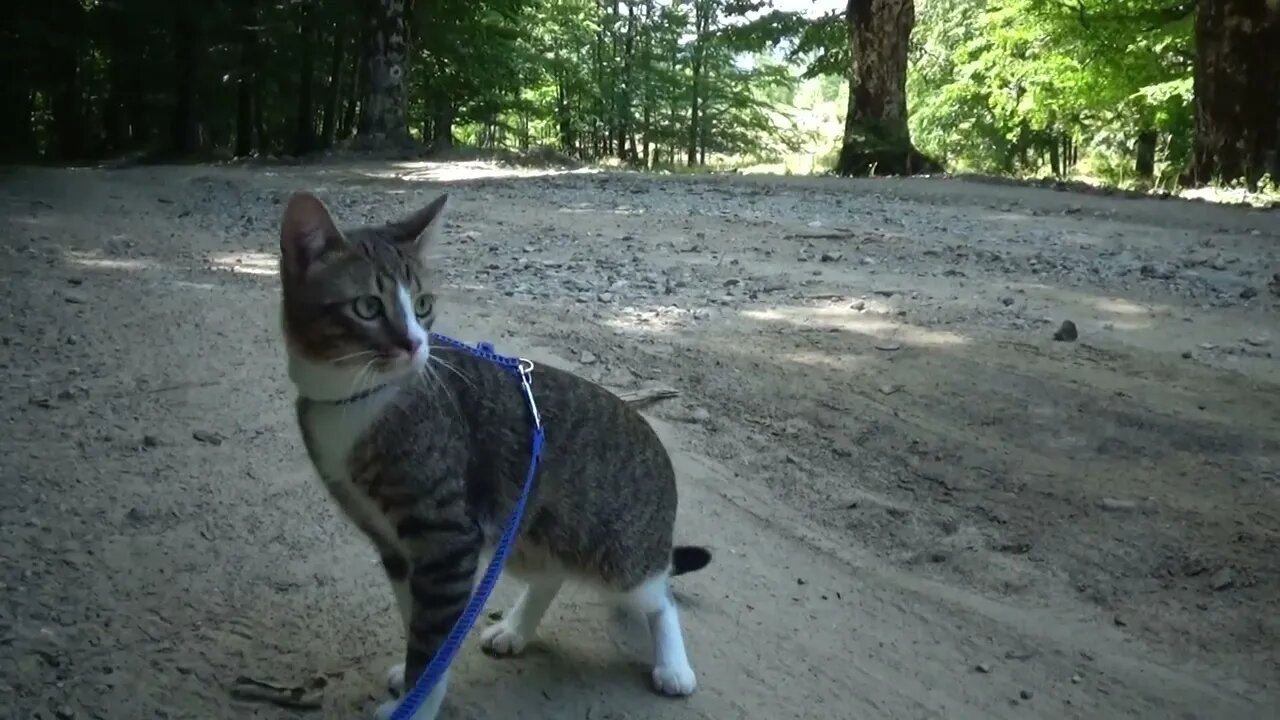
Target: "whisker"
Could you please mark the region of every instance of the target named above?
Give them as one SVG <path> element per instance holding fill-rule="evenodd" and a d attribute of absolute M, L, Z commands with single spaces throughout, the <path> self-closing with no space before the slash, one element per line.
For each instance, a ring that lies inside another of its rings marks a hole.
<path fill-rule="evenodd" d="M 454 408 L 456 419 L 460 420 L 462 416 L 462 409 L 455 395 L 444 381 L 439 376 L 432 364 L 429 362 L 425 369 L 430 373 L 431 377 L 441 388 L 449 399 Z"/>
<path fill-rule="evenodd" d="M 330 360 L 330 362 L 335 364 L 347 360 L 366 355 L 372 355 L 376 354 L 376 351 L 370 350 L 364 350 Z"/>
<path fill-rule="evenodd" d="M 473 389 L 477 388 L 474 381 L 463 373 L 455 366 L 437 356 L 431 356 L 429 363 L 433 362 L 438 364 L 451 372 Z"/>

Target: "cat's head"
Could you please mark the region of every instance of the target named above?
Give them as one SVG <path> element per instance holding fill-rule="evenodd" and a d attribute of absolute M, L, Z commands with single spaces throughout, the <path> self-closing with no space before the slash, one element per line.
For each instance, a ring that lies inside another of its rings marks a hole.
<path fill-rule="evenodd" d="M 416 213 L 383 225 L 340 230 L 322 202 L 310 193 L 298 193 L 290 198 L 283 217 L 280 239 L 280 276 L 282 287 L 282 325 L 289 356 L 289 374 L 302 396 L 319 400 L 336 400 L 421 373 L 429 358 L 428 333 L 435 319 L 435 296 L 428 282 L 427 252 L 441 225 L 447 195 L 442 195 Z"/>

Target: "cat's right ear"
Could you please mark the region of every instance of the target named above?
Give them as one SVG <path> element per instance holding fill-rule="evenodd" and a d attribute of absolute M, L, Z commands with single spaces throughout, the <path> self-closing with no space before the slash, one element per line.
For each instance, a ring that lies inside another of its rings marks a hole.
<path fill-rule="evenodd" d="M 280 242 L 282 270 L 294 276 L 302 274 L 316 260 L 327 252 L 339 249 L 345 245 L 345 241 L 324 204 L 311 193 L 301 192 L 293 195 L 289 200 L 282 219 Z"/>

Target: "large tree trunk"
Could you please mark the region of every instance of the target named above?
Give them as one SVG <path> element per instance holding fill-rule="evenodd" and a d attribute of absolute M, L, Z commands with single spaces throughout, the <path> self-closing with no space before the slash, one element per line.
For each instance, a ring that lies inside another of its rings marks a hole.
<path fill-rule="evenodd" d="M 1194 30 L 1196 53 L 1194 66 L 1195 132 L 1190 181 L 1197 184 L 1244 179 L 1252 190 L 1264 173 L 1280 174 L 1280 5 L 1273 0 L 1198 0 Z"/>
<path fill-rule="evenodd" d="M 906 88 L 909 42 L 914 23 L 914 0 L 848 0 L 846 17 L 851 49 L 850 89 L 843 141 L 836 168 L 840 175 L 899 175 L 936 171 L 939 167 L 937 163 L 921 154 L 912 144 L 909 133 Z"/>
<path fill-rule="evenodd" d="M 409 140 L 407 113 L 407 77 L 409 66 L 408 18 L 414 0 L 365 0 L 369 21 L 368 45 L 366 49 L 364 83 L 361 107 L 361 119 L 358 133 L 364 141 L 376 144 L 407 144 Z"/>

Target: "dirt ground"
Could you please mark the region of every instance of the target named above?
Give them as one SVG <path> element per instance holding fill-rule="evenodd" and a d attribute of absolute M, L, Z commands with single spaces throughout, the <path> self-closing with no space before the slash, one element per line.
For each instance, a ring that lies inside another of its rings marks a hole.
<path fill-rule="evenodd" d="M 634 625 L 613 618 L 587 591 L 564 593 L 544 621 L 542 639 L 523 659 L 494 661 L 469 642 L 456 665 L 444 719 L 859 718 L 1185 718 L 1242 720 L 1280 715 L 1280 213 L 1171 201 L 1121 199 L 952 180 L 852 181 L 751 177 L 663 178 L 628 174 L 509 172 L 478 164 L 337 164 L 7 171 L 0 179 L 0 415 L 0 716 L 26 719 L 365 718 L 383 696 L 383 670 L 400 656 L 400 627 L 372 548 L 338 514 L 309 468 L 296 430 L 278 330 L 275 226 L 290 191 L 317 191 L 345 223 L 382 220 L 449 189 L 453 214 L 439 257 L 445 292 L 443 331 L 573 369 L 618 390 L 670 386 L 681 394 L 647 407 L 682 475 L 680 541 L 712 545 L 714 565 L 677 582 L 699 693 L 684 701 L 649 693 Z M 306 713 L 230 697 L 237 676 L 284 684 L 324 683 L 321 709 Z M 1052 339 L 1064 319 L 1075 323 L 1077 340 Z"/>

